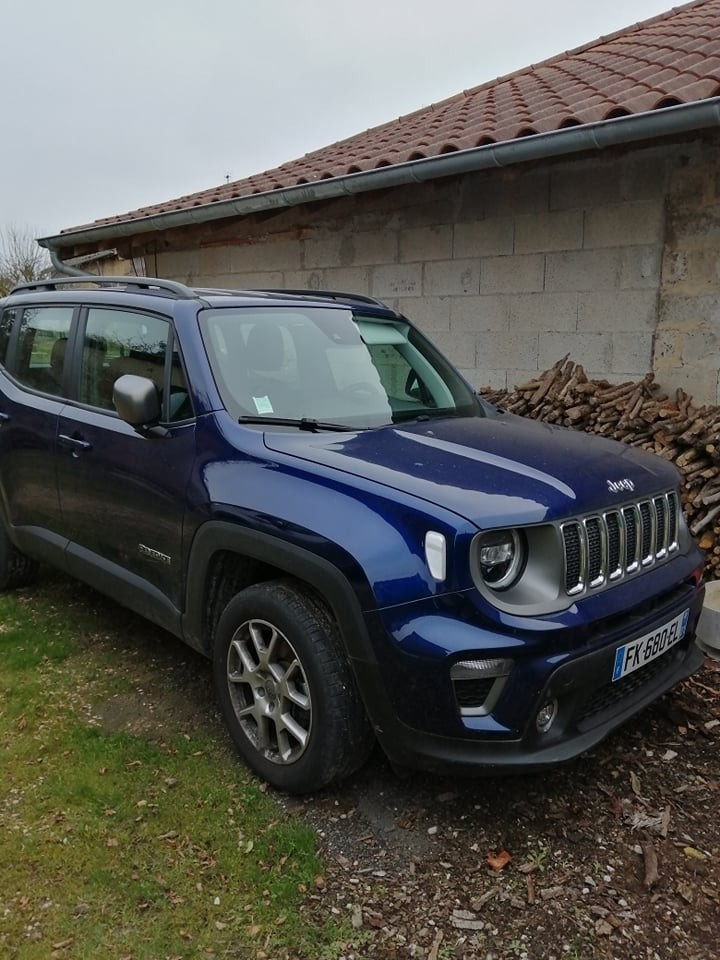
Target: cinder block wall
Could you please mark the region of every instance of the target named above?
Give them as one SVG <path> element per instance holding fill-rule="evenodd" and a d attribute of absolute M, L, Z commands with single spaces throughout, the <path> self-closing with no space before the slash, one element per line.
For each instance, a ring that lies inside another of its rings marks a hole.
<path fill-rule="evenodd" d="M 569 352 L 590 374 L 616 381 L 640 377 L 653 368 L 666 390 L 681 385 L 703 402 L 717 402 L 720 348 L 720 149 L 717 138 L 641 148 L 465 176 L 291 209 L 266 217 L 222 222 L 167 239 L 177 247 L 148 257 L 148 271 L 198 285 L 347 290 L 379 297 L 413 318 L 477 386 L 513 387 Z"/>

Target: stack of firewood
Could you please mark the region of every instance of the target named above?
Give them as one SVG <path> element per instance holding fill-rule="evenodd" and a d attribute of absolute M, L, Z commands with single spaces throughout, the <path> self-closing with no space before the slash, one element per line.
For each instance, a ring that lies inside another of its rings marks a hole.
<path fill-rule="evenodd" d="M 594 433 L 649 450 L 674 463 L 682 475 L 682 503 L 690 528 L 706 555 L 706 572 L 709 577 L 720 578 L 720 406 L 694 406 L 690 396 L 679 388 L 672 397 L 664 394 L 654 382 L 654 374 L 648 373 L 641 381 L 612 384 L 605 380 L 588 379 L 582 366 L 568 359 L 567 355 L 536 378 L 518 386 L 511 392 L 486 389 L 479 391 L 484 398 L 513 413 Z"/>

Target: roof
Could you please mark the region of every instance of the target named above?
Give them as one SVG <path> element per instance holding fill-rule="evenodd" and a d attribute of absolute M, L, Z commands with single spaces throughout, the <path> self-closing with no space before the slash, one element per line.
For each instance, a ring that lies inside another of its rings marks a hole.
<path fill-rule="evenodd" d="M 422 109 L 313 152 L 268 171 L 213 188 L 99 220 L 85 227 L 119 224 L 317 182 L 524 137 L 711 98 L 720 94 L 720 0 L 696 0 L 687 4 L 537 64 L 480 85 Z"/>

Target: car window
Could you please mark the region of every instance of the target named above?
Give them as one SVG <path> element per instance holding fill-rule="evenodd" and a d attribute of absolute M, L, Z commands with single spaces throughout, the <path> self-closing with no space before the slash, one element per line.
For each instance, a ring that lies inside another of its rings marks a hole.
<path fill-rule="evenodd" d="M 62 392 L 62 383 L 66 351 L 74 307 L 43 306 L 22 309 L 15 364 L 15 368 L 12 372 L 18 381 L 35 390 L 59 396 Z"/>
<path fill-rule="evenodd" d="M 368 427 L 424 416 L 479 416 L 472 393 L 459 376 L 419 332 L 402 319 L 383 316 L 355 315 L 348 309 L 309 307 L 226 308 L 201 311 L 200 327 L 217 386 L 227 409 L 237 417 L 304 418 Z"/>
<path fill-rule="evenodd" d="M 137 312 L 93 307 L 88 310 L 83 340 L 80 373 L 79 394 L 80 401 L 96 407 L 114 411 L 112 396 L 115 380 L 126 374 L 147 377 L 153 381 L 162 401 L 165 385 L 165 368 L 171 327 L 169 321 L 152 315 Z M 188 389 L 177 349 L 173 349 L 171 360 L 170 393 L 165 420 L 178 421 L 192 415 Z"/>
<path fill-rule="evenodd" d="M 7 356 L 8 346 L 16 318 L 17 312 L 16 308 L 6 308 L 0 317 L 0 365 L 5 366 Z"/>

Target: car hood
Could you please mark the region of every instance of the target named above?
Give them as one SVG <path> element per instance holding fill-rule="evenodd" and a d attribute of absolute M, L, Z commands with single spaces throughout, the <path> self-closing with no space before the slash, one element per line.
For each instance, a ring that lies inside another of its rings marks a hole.
<path fill-rule="evenodd" d="M 316 463 L 388 486 L 447 508 L 481 527 L 535 523 L 606 508 L 675 486 L 678 474 L 667 461 L 625 445 L 581 432 L 504 414 L 485 417 L 452 418 L 417 422 L 347 434 L 266 432 L 265 444 L 269 450 Z M 610 486 L 622 482 L 615 493 Z"/>

